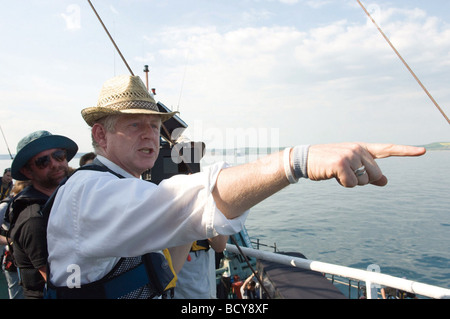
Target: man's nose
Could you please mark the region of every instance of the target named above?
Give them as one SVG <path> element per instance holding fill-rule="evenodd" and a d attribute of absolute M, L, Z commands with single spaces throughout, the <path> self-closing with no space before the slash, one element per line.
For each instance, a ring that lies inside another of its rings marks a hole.
<path fill-rule="evenodd" d="M 152 138 L 159 137 L 160 133 L 160 130 L 155 128 L 152 124 L 149 124 L 145 126 L 145 129 L 142 135 L 142 138 Z"/>

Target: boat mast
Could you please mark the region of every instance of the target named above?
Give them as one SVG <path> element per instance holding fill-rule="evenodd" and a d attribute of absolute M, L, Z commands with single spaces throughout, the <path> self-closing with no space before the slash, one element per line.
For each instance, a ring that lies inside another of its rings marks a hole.
<path fill-rule="evenodd" d="M 143 72 L 145 72 L 146 76 L 146 86 L 148 92 L 149 89 L 148 74 L 149 70 L 148 65 L 144 65 L 144 69 Z"/>

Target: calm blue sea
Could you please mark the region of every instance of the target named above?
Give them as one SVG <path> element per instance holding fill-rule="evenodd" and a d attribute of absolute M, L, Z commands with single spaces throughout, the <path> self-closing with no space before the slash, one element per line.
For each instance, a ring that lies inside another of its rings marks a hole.
<path fill-rule="evenodd" d="M 247 229 L 252 239 L 271 245 L 276 244 L 279 250 L 301 252 L 309 259 L 363 269 L 372 264 L 378 264 L 384 273 L 443 287 L 450 288 L 450 151 L 429 151 L 425 156 L 417 158 L 390 158 L 377 161 L 389 180 L 387 187 L 366 186 L 349 189 L 343 188 L 334 181 L 313 182 L 308 180 L 301 180 L 298 184 L 292 185 L 253 208 L 246 222 Z M 11 161 L 6 155 L 0 158 L 0 172 L 11 165 Z M 226 158 L 230 162 L 245 163 L 245 156 Z M 73 168 L 78 167 L 78 157 L 70 163 Z M 208 163 L 224 158 L 216 156 L 207 160 Z"/>

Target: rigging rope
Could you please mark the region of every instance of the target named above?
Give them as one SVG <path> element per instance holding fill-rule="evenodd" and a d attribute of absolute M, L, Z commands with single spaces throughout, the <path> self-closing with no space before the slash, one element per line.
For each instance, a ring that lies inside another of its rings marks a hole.
<path fill-rule="evenodd" d="M 233 235 L 229 236 L 229 237 L 238 250 L 239 252 L 243 257 L 250 269 L 254 276 L 258 281 L 259 282 L 261 287 L 264 291 L 266 293 L 266 297 L 271 300 L 271 296 L 264 284 L 262 278 L 262 273 L 260 278 L 255 270 L 252 266 L 248 258 L 242 250 L 236 240 Z"/>
<path fill-rule="evenodd" d="M 89 3 L 92 9 L 106 32 L 114 46 L 118 52 L 123 61 L 128 69 L 132 76 L 134 76 L 134 74 L 118 47 L 107 29 L 102 20 L 95 9 L 90 0 L 87 0 Z"/>
<path fill-rule="evenodd" d="M 9 148 L 9 146 L 7 142 L 6 138 L 0 125 L 0 130 L 2 134 L 6 145 L 11 159 L 14 159 Z"/>
<path fill-rule="evenodd" d="M 126 66 L 130 72 L 133 77 L 135 75 L 134 74 L 127 62 L 127 61 L 120 51 L 119 48 L 111 35 L 100 17 L 92 4 L 90 0 L 87 0 L 89 3 L 92 9 L 103 27 L 103 28 L 113 44 Z M 170 136 L 169 132 L 162 122 L 161 127 L 167 135 L 168 141 L 169 143 L 174 144 L 176 144 L 175 143 Z M 192 174 L 191 168 L 185 162 L 185 164 L 188 169 Z M 114 67 L 115 69 L 115 64 Z M 148 91 L 148 86 L 147 89 Z"/>
<path fill-rule="evenodd" d="M 437 108 L 447 121 L 450 125 L 450 120 L 429 92 L 416 75 L 394 46 L 389 39 L 384 33 L 373 18 L 360 1 L 361 0 L 356 0 L 369 18 L 373 23 L 384 38 L 397 55 L 412 75 L 425 92 Z"/>

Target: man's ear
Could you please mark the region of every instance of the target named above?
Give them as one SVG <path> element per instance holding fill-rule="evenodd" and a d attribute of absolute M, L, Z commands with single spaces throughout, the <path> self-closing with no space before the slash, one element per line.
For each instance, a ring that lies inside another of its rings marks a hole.
<path fill-rule="evenodd" d="M 100 123 L 95 123 L 92 128 L 92 136 L 96 142 L 101 148 L 105 149 L 107 144 L 106 130 L 103 125 L 99 124 Z"/>

